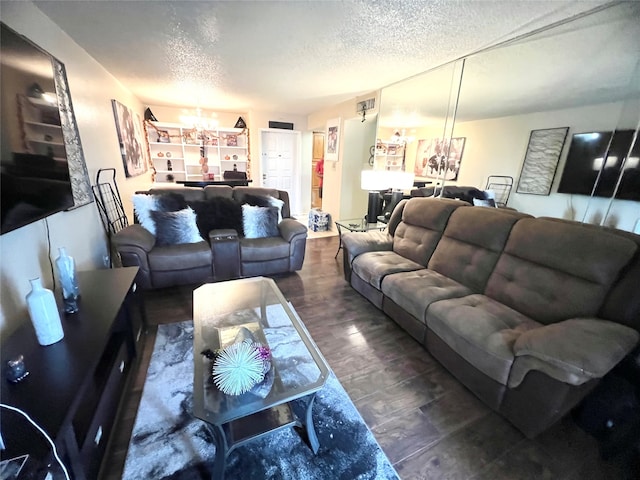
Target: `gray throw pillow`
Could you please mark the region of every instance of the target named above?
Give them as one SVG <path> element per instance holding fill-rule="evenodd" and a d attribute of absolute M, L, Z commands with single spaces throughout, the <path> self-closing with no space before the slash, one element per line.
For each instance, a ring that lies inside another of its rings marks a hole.
<path fill-rule="evenodd" d="M 171 245 L 202 242 L 203 238 L 200 235 L 197 226 L 195 213 L 191 208 L 187 208 L 176 212 L 169 212 L 151 211 L 150 215 L 155 224 L 156 234 L 156 245 Z"/>
<path fill-rule="evenodd" d="M 275 207 L 261 207 L 245 204 L 242 206 L 243 216 L 243 226 L 245 238 L 262 238 L 279 236 L 278 223 L 278 209 Z"/>
<path fill-rule="evenodd" d="M 267 207 L 276 207 L 278 210 L 278 222 L 282 221 L 282 209 L 284 205 L 284 201 L 269 195 L 258 195 L 246 194 L 243 199 L 244 203 L 254 206 Z"/>
<path fill-rule="evenodd" d="M 172 212 L 181 210 L 186 208 L 187 204 L 181 194 L 173 193 L 167 193 L 158 195 L 138 194 L 134 194 L 132 199 L 135 214 L 141 226 L 146 229 L 155 236 L 156 232 L 155 223 L 152 218 L 150 213 L 151 211 Z"/>

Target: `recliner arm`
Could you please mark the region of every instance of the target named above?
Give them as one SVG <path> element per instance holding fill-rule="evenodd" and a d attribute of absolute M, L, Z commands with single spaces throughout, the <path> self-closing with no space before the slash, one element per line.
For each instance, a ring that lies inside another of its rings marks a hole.
<path fill-rule="evenodd" d="M 127 227 L 112 236 L 112 240 L 114 247 L 120 256 L 123 266 L 139 266 L 139 271 L 136 277 L 136 282 L 142 289 L 147 289 L 152 288 L 150 268 L 147 255 L 155 245 L 155 237 L 147 230 L 138 224 L 127 226 Z"/>
<path fill-rule="evenodd" d="M 306 238 L 307 232 L 307 228 L 302 224 L 296 220 L 292 218 L 284 218 L 278 225 L 279 230 L 281 235 L 285 241 L 291 243 L 295 236 L 303 234 Z"/>
<path fill-rule="evenodd" d="M 617 323 L 595 318 L 574 318 L 528 330 L 520 335 L 514 343 L 513 350 L 516 358 L 512 367 L 508 382 L 510 389 L 518 386 L 529 370 L 539 370 L 560 381 L 574 385 L 579 385 L 595 378 L 601 378 L 625 357 L 636 345 L 640 337 L 639 333 L 631 328 Z"/>

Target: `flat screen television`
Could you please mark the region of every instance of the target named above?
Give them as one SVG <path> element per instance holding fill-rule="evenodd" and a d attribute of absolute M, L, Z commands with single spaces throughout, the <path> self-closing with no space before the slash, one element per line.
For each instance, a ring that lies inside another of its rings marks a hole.
<path fill-rule="evenodd" d="M 73 206 L 74 202 L 55 86 L 52 58 L 49 54 L 5 25 L 1 23 L 0 53 L 0 128 L 1 132 L 0 155 L 0 233 L 3 234 Z"/>
<path fill-rule="evenodd" d="M 629 156 L 629 151 L 634 138 L 634 130 L 616 130 L 573 134 L 569 151 L 558 189 L 558 193 L 564 193 L 590 195 L 595 185 L 594 195 L 609 198 L 613 195 L 619 178 L 620 182 L 615 198 L 620 199 L 640 201 L 640 142 L 636 140 Z"/>

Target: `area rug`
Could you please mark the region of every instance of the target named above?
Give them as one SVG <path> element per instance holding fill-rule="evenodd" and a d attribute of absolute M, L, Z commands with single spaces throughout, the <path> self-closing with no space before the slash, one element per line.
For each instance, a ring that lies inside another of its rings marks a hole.
<path fill-rule="evenodd" d="M 192 415 L 193 364 L 193 323 L 190 321 L 159 326 L 154 348 L 128 450 L 123 476 L 125 480 L 153 479 L 189 480 L 210 479 L 215 453 L 215 445 L 204 423 Z M 323 388 L 317 393 L 313 410 L 314 425 L 320 442 L 320 448 L 316 456 L 293 428 L 284 428 L 243 445 L 232 451 L 227 460 L 225 479 L 233 480 L 248 479 L 345 479 L 398 479 L 397 474 L 343 388 L 332 372 Z"/>

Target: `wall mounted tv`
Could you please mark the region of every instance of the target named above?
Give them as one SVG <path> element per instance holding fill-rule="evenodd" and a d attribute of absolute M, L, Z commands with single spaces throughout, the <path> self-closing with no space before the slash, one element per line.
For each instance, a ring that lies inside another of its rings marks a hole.
<path fill-rule="evenodd" d="M 0 56 L 0 127 L 1 132 L 0 155 L 0 233 L 4 234 L 57 212 L 70 208 L 74 204 L 66 152 L 56 94 L 52 57 L 46 52 L 5 25 L 1 23 Z"/>
<path fill-rule="evenodd" d="M 590 195 L 597 180 L 594 196 L 611 197 L 614 193 L 619 177 L 623 173 L 615 198 L 620 199 L 640 201 L 640 141 L 636 140 L 629 156 L 629 150 L 634 139 L 634 130 L 617 130 L 574 134 L 572 140 L 558 189 L 558 193 Z"/>

